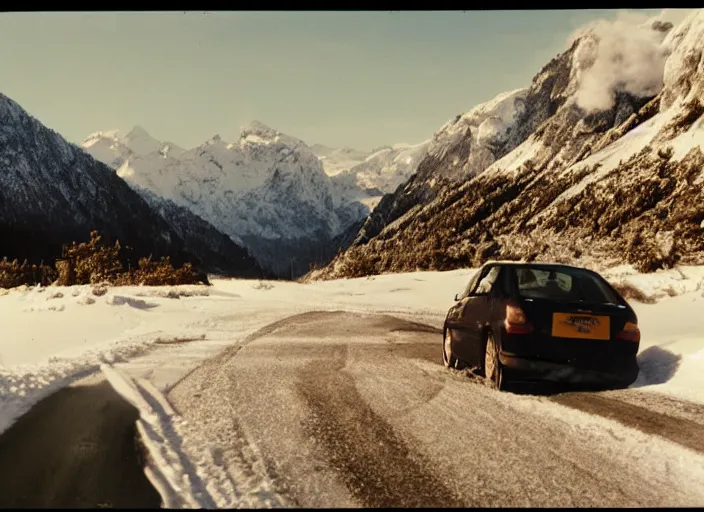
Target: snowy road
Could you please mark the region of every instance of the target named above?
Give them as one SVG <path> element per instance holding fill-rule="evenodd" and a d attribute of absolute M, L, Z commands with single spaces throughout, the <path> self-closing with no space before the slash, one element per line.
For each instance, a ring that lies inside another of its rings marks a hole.
<path fill-rule="evenodd" d="M 170 390 L 169 399 L 177 411 L 218 446 L 215 456 L 244 494 L 249 489 L 280 505 L 309 507 L 470 506 L 704 506 L 704 407 L 661 395 L 630 390 L 593 394 L 570 393 L 549 397 L 522 396 L 491 391 L 466 374 L 442 368 L 438 329 L 381 315 L 315 312 L 280 320 L 198 368 Z"/>
<path fill-rule="evenodd" d="M 216 279 L 212 287 L 115 287 L 98 296 L 89 287 L 22 288 L 0 293 L 0 317 L 6 333 L 0 345 L 0 446 L 7 439 L 0 457 L 2 481 L 15 482 L 21 474 L 25 496 L 47 484 L 54 503 L 69 503 L 65 489 L 86 489 L 71 479 L 100 471 L 102 456 L 97 452 L 75 465 L 73 449 L 59 449 L 56 432 L 68 435 L 63 444 L 87 455 L 82 437 L 111 415 L 96 415 L 86 393 L 51 394 L 67 386 L 81 387 L 83 380 L 107 377 L 115 391 L 140 411 L 136 427 L 150 455 L 146 473 L 168 508 L 269 508 L 289 505 L 334 506 L 375 504 L 574 505 L 703 505 L 704 349 L 700 317 L 704 298 L 704 267 L 689 267 L 645 275 L 620 267 L 608 271 L 611 281 L 629 284 L 655 300 L 654 304 L 634 303 L 644 336 L 638 357 L 642 372 L 631 390 L 538 397 L 495 393 L 465 374 L 442 368 L 438 332 L 454 294 L 464 287 L 475 271 L 423 272 L 306 284 Z M 31 420 L 38 410 L 56 410 L 56 400 L 66 400 L 67 412 L 87 407 L 92 427 L 79 424 L 73 433 L 63 419 Z M 122 487 L 114 472 L 100 472 L 100 478 L 117 478 L 96 486 L 103 489 Z M 414 329 L 398 320 L 379 320 L 381 314 L 432 325 Z M 123 407 L 126 421 L 134 425 L 134 410 Z M 56 470 L 56 482 L 41 482 L 52 474 L 43 460 Z M 178 414 L 170 408 L 164 394 L 178 407 Z M 348 314 L 312 313 L 339 310 Z"/>

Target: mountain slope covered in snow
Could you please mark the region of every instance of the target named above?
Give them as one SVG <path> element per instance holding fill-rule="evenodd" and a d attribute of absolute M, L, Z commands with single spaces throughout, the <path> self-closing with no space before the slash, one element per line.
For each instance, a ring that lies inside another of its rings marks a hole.
<path fill-rule="evenodd" d="M 313 144 L 310 148 L 313 153 L 317 156 L 323 165 L 324 171 L 330 176 L 334 176 L 343 171 L 347 171 L 356 165 L 364 161 L 372 153 L 349 148 L 332 148 L 319 144 Z"/>
<path fill-rule="evenodd" d="M 394 194 L 384 198 L 361 229 L 352 246 L 325 269 L 314 273 L 310 277 L 358 276 L 390 271 L 455 268 L 480 263 L 490 258 L 539 258 L 603 266 L 626 261 L 647 271 L 681 262 L 698 263 L 704 262 L 704 154 L 701 149 L 704 90 L 702 55 L 704 48 L 704 12 L 699 11 L 675 27 L 658 20 L 636 25 L 620 21 L 594 25 L 575 38 L 569 49 L 551 61 L 536 75 L 528 89 L 505 93 L 446 124 L 436 134 L 415 175 Z"/>
<path fill-rule="evenodd" d="M 158 142 L 141 129 L 133 129 L 125 138 L 114 132 L 105 132 L 92 135 L 82 144 L 85 149 L 115 168 L 118 175 L 140 193 L 150 192 L 192 212 L 237 242 L 245 244 L 261 264 L 281 276 L 299 275 L 308 271 L 310 264 L 327 262 L 335 254 L 329 247 L 333 238 L 368 214 L 369 208 L 357 200 L 363 194 L 337 186 L 324 171 L 321 161 L 305 143 L 258 122 L 254 122 L 243 129 L 237 142 L 229 143 L 216 136 L 196 148 L 185 151 L 171 144 Z"/>
<path fill-rule="evenodd" d="M 186 228 L 178 232 L 138 194 L 134 191 L 109 168 L 40 123 L 9 98 L 0 93 L 0 256 L 48 262 L 59 256 L 63 245 L 75 241 L 87 240 L 91 230 L 98 230 L 106 241 L 120 240 L 123 245 L 133 247 L 135 255 L 171 256 L 174 262 L 193 261 L 208 269 L 222 267 L 212 259 L 213 255 L 198 249 L 199 244 L 190 239 Z M 233 257 L 232 263 L 225 270 L 250 276 L 260 273 L 256 263 L 239 247 L 233 243 L 218 255 L 220 263 Z"/>
<path fill-rule="evenodd" d="M 426 154 L 430 140 L 416 145 L 398 144 L 377 149 L 360 162 L 346 170 L 340 171 L 331 178 L 340 192 L 358 200 L 373 210 L 378 204 L 385 194 L 391 194 L 402 184 L 408 180 L 415 171 L 419 163 Z"/>
<path fill-rule="evenodd" d="M 160 142 L 138 126 L 124 135 L 117 131 L 96 132 L 85 139 L 82 147 L 96 158 L 116 169 L 118 174 L 140 193 L 147 192 L 187 209 L 210 223 L 233 240 L 246 246 L 262 265 L 284 277 L 297 276 L 308 271 L 311 265 L 325 264 L 338 252 L 338 241 L 348 239 L 384 195 L 391 193 L 411 176 L 427 149 L 429 141 L 416 145 L 400 144 L 379 148 L 370 153 L 347 148 L 336 149 L 316 144 L 312 146 L 255 121 L 244 127 L 237 142 L 229 143 L 216 136 L 195 149 L 185 150 L 169 142 Z"/>
<path fill-rule="evenodd" d="M 202 262 L 206 262 L 205 266 L 210 272 L 225 275 L 233 275 L 245 277 L 271 277 L 271 273 L 263 270 L 247 249 L 235 243 L 231 238 L 219 231 L 209 223 L 185 208 L 145 190 L 141 194 L 143 198 L 169 225 L 184 241 L 184 247 L 189 253 L 194 255 Z"/>
<path fill-rule="evenodd" d="M 90 153 L 96 159 L 115 168 L 119 167 L 132 157 L 143 157 L 156 152 L 164 158 L 168 156 L 178 158 L 186 151 L 172 143 L 163 143 L 153 138 L 141 126 L 136 126 L 123 136 L 116 130 L 94 133 L 88 136 L 82 144 L 83 149 Z"/>

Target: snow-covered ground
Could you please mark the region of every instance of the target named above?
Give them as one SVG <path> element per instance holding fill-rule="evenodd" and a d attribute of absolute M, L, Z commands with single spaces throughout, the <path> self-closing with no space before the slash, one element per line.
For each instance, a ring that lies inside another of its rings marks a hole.
<path fill-rule="evenodd" d="M 98 372 L 101 367 L 115 388 L 143 410 L 140 429 L 157 465 L 149 470 L 149 476 L 165 497 L 165 503 L 175 506 L 238 506 L 266 502 L 273 506 L 284 505 L 271 491 L 265 476 L 256 477 L 247 494 L 233 486 L 231 478 L 216 475 L 218 453 L 187 424 L 165 405 L 162 394 L 205 360 L 238 343 L 266 325 L 291 315 L 313 310 L 338 310 L 385 313 L 440 326 L 456 292 L 461 291 L 474 271 L 469 269 L 446 272 L 421 272 L 302 284 L 287 282 L 216 279 L 213 286 L 107 288 L 105 294 L 91 286 L 0 289 L 0 321 L 4 334 L 0 342 L 0 433 L 32 405 L 59 388 Z M 700 317 L 704 309 L 704 267 L 687 267 L 641 276 L 626 265 L 604 273 L 614 283 L 629 283 L 658 301 L 654 304 L 632 303 L 638 314 L 643 335 L 640 360 L 642 370 L 635 387 L 704 403 L 704 331 Z M 185 459 L 197 469 L 188 472 Z M 198 471 L 208 473 L 198 481 Z M 171 468 L 154 473 L 158 467 Z"/>

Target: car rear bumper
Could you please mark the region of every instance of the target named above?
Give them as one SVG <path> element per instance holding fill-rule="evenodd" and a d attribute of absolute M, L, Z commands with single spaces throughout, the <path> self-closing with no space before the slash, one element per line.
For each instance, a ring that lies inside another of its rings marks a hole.
<path fill-rule="evenodd" d="M 540 381 L 591 384 L 611 384 L 625 386 L 632 384 L 638 376 L 639 368 L 635 357 L 629 359 L 615 371 L 612 367 L 608 369 L 583 368 L 573 365 L 525 358 L 507 354 L 501 353 L 499 358 L 504 370 L 505 379 L 513 381 L 535 382 Z"/>

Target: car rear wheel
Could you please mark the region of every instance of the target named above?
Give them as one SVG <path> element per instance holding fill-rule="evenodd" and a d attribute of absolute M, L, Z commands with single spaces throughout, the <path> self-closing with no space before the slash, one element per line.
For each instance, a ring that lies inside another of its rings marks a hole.
<path fill-rule="evenodd" d="M 443 362 L 445 367 L 449 368 L 462 369 L 464 365 L 463 365 L 461 361 L 455 357 L 452 352 L 452 338 L 451 331 L 445 328 L 443 338 Z"/>
<path fill-rule="evenodd" d="M 504 390 L 503 368 L 499 360 L 499 350 L 492 333 L 488 333 L 487 338 L 485 352 L 484 368 L 485 380 L 486 385 L 493 389 L 500 390 Z"/>

